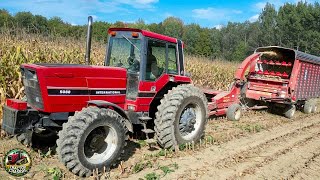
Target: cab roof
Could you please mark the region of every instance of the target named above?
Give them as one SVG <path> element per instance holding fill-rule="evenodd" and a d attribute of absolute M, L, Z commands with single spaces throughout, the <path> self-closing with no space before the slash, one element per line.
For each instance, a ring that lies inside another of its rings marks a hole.
<path fill-rule="evenodd" d="M 132 28 L 109 28 L 108 33 L 112 32 L 113 31 L 124 31 L 139 32 L 144 36 L 157 39 L 170 42 L 173 43 L 177 43 L 177 39 L 172 37 L 167 36 L 160 34 L 145 30 Z"/>

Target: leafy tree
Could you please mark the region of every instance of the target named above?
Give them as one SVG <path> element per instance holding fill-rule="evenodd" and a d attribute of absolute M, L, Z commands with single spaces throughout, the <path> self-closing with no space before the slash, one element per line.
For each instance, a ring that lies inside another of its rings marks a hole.
<path fill-rule="evenodd" d="M 68 31 L 68 26 L 72 26 L 70 25 L 69 25 L 63 22 L 63 20 L 59 17 L 52 17 L 52 18 L 48 20 L 48 26 L 51 31 L 52 34 L 59 36 L 67 36 L 69 34 Z"/>
<path fill-rule="evenodd" d="M 29 12 L 19 12 L 14 16 L 16 17 L 14 17 L 19 27 L 27 28 L 28 30 L 33 29 L 34 29 L 33 18 L 33 14 Z"/>
<path fill-rule="evenodd" d="M 10 15 L 8 11 L 4 9 L 0 9 L 0 27 L 7 27 L 7 28 L 13 25 L 14 21 L 13 17 Z"/>
<path fill-rule="evenodd" d="M 163 28 L 164 31 L 162 32 L 166 35 L 167 35 L 181 39 L 183 35 L 183 27 L 184 25 L 182 20 L 178 18 L 174 17 L 169 17 L 165 19 L 162 24 Z"/>
<path fill-rule="evenodd" d="M 133 27 L 139 29 L 147 29 L 147 25 L 146 25 L 144 20 L 140 18 L 135 22 Z"/>
<path fill-rule="evenodd" d="M 106 33 L 111 26 L 111 24 L 109 23 L 104 22 L 100 21 L 96 22 L 94 22 L 93 25 L 93 30 L 92 35 L 95 40 L 101 41 L 105 43 L 107 42 L 107 33 Z"/>
<path fill-rule="evenodd" d="M 197 24 L 189 24 L 191 25 L 186 25 L 184 28 L 183 40 L 186 45 L 186 52 L 189 53 L 193 54 L 197 54 L 196 49 L 197 44 L 199 44 L 200 38 L 200 33 L 201 27 Z"/>
<path fill-rule="evenodd" d="M 260 15 L 259 18 L 261 34 L 260 40 L 262 45 L 265 46 L 272 45 L 276 45 L 277 43 L 277 36 L 276 38 L 277 32 L 277 26 L 276 21 L 277 13 L 273 5 L 269 3 L 267 3 Z"/>
<path fill-rule="evenodd" d="M 248 49 L 247 43 L 243 42 L 245 41 L 240 41 L 236 47 L 235 46 L 235 50 L 233 54 L 232 55 L 232 60 L 237 61 L 242 61 L 247 57 Z"/>
<path fill-rule="evenodd" d="M 148 25 L 147 26 L 147 30 L 158 33 L 162 34 L 163 33 L 162 24 L 163 23 L 156 24 L 158 23 L 152 23 Z"/>
<path fill-rule="evenodd" d="M 126 25 L 125 23 L 120 21 L 116 21 L 111 27 L 123 28 L 127 26 Z"/>
<path fill-rule="evenodd" d="M 35 27 L 34 32 L 40 33 L 44 33 L 47 34 L 48 32 L 48 23 L 47 18 L 44 17 L 39 15 L 35 15 L 33 18 L 33 21 L 32 22 L 34 29 Z"/>

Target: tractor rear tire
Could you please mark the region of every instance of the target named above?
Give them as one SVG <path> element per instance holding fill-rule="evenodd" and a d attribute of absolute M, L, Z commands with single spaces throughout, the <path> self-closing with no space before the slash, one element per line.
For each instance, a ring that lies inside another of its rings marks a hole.
<path fill-rule="evenodd" d="M 242 113 L 242 108 L 239 104 L 235 103 L 233 104 L 232 105 L 228 107 L 226 114 L 228 120 L 237 121 L 239 121 L 241 117 Z"/>
<path fill-rule="evenodd" d="M 314 104 L 313 101 L 309 100 L 307 102 L 306 100 L 303 108 L 303 112 L 306 114 L 311 114 L 313 109 Z"/>
<path fill-rule="evenodd" d="M 296 106 L 292 104 L 293 105 L 288 105 L 284 110 L 284 116 L 290 119 L 292 119 L 293 118 L 296 111 Z"/>
<path fill-rule="evenodd" d="M 63 124 L 63 129 L 58 134 L 59 138 L 57 141 L 57 153 L 60 161 L 73 173 L 81 177 L 89 177 L 92 173 L 93 170 L 98 169 L 100 173 L 104 168 L 108 169 L 112 166 L 115 166 L 119 161 L 124 152 L 128 135 L 127 136 L 128 131 L 125 125 L 125 119 L 116 112 L 114 110 L 95 107 L 91 106 L 91 107 L 84 108 L 80 111 L 75 113 L 75 115 L 69 118 L 68 122 Z"/>
<path fill-rule="evenodd" d="M 175 87 L 166 94 L 161 101 L 160 105 L 157 108 L 155 123 L 155 130 L 158 142 L 160 146 L 167 149 L 169 148 L 173 149 L 175 146 L 191 142 L 197 142 L 204 136 L 204 132 L 207 122 L 208 114 L 207 101 L 206 97 L 202 91 L 198 88 L 190 84 L 178 85 L 180 86 Z"/>

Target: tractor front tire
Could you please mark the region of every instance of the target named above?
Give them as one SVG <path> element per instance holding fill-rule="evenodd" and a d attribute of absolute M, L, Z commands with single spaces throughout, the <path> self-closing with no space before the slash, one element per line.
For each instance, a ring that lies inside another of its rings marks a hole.
<path fill-rule="evenodd" d="M 105 168 L 109 168 L 116 165 L 119 161 L 124 152 L 124 149 L 126 145 L 127 135 L 128 131 L 124 123 L 125 119 L 116 112 L 114 110 L 95 107 L 90 107 L 84 108 L 80 111 L 75 113 L 75 115 L 69 118 L 68 122 L 63 124 L 63 129 L 58 134 L 59 138 L 57 141 L 57 153 L 60 161 L 73 173 L 81 177 L 87 177 L 91 175 L 93 170 L 98 169 L 100 173 Z"/>
<path fill-rule="evenodd" d="M 157 108 L 155 123 L 155 130 L 158 142 L 160 146 L 166 149 L 171 148 L 172 150 L 175 146 L 191 142 L 197 142 L 204 136 L 204 132 L 207 121 L 208 115 L 207 101 L 206 97 L 202 91 L 198 88 L 190 84 L 178 85 L 180 86 L 175 87 L 166 94 L 161 100 L 161 104 Z"/>
<path fill-rule="evenodd" d="M 16 139 L 22 144 L 29 147 L 34 146 L 35 146 L 54 145 L 57 138 L 57 134 L 55 131 L 49 130 L 45 130 L 44 132 L 38 133 L 30 131 L 16 135 Z"/>
<path fill-rule="evenodd" d="M 239 104 L 235 103 L 231 105 L 230 105 L 227 110 L 226 115 L 228 120 L 237 121 L 239 121 L 241 117 L 242 113 L 242 108 Z"/>
<path fill-rule="evenodd" d="M 296 107 L 293 103 L 292 105 L 287 105 L 287 106 L 284 110 L 284 116 L 290 119 L 292 119 L 293 118 L 296 111 Z"/>
<path fill-rule="evenodd" d="M 17 142 L 18 141 L 22 144 L 26 146 L 31 147 L 32 145 L 32 132 L 31 134 L 29 133 L 23 133 L 16 135 Z"/>

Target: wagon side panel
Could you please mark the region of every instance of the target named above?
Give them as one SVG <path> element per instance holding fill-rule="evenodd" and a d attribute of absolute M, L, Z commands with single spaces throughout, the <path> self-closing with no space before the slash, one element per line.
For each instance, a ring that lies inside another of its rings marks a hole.
<path fill-rule="evenodd" d="M 311 63 L 309 62 L 301 61 L 301 65 L 300 70 L 298 74 L 295 90 L 296 99 L 299 100 L 303 100 L 320 97 L 320 65 Z"/>

